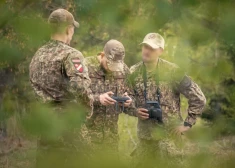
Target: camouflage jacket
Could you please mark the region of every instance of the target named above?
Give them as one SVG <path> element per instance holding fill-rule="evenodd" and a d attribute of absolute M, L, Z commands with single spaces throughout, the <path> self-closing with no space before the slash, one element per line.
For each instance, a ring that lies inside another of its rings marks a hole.
<path fill-rule="evenodd" d="M 35 92 L 38 98 L 43 102 L 59 102 L 75 100 L 81 101 L 88 102 L 93 99 L 91 92 L 89 88 L 90 84 L 90 80 L 88 74 L 87 68 L 83 64 L 83 57 L 82 53 L 64 43 L 59 41 L 51 40 L 46 44 L 39 49 L 34 56 L 31 61 L 29 69 L 30 73 L 30 81 Z"/>
<path fill-rule="evenodd" d="M 93 114 L 88 120 L 87 123 L 88 135 L 91 141 L 101 143 L 105 142 L 106 145 L 111 144 L 118 145 L 118 116 L 121 112 L 123 110 L 119 107 L 117 112 L 115 105 L 109 106 L 104 106 L 99 103 L 99 101 L 95 101 L 94 105 Z M 88 68 L 89 74 L 91 81 L 91 90 L 94 95 L 99 95 L 106 92 L 111 91 L 117 95 L 115 96 L 121 96 L 129 89 L 125 85 L 126 78 L 129 73 L 129 69 L 125 64 L 125 68 L 124 72 L 116 73 L 110 73 L 105 72 L 101 66 L 97 56 L 93 56 L 85 58 L 85 63 Z M 133 114 L 128 114 L 131 115 Z"/>
<path fill-rule="evenodd" d="M 196 83 L 191 80 L 188 76 L 183 74 L 178 66 L 172 63 L 166 61 L 162 59 L 159 59 L 157 68 L 152 72 L 147 72 L 147 96 L 146 96 L 148 100 L 157 100 L 157 83 L 159 83 L 160 95 L 160 102 L 161 108 L 163 112 L 163 121 L 165 125 L 170 125 L 174 123 L 178 123 L 183 121 L 180 110 L 180 94 L 183 94 L 188 100 L 188 115 L 184 121 L 187 124 L 194 125 L 196 121 L 197 116 L 200 115 L 205 104 L 206 100 L 204 95 L 201 90 Z M 144 66 L 143 62 L 140 62 L 130 68 L 131 74 L 129 79 L 131 86 L 134 90 L 135 94 L 136 107 L 145 107 L 144 90 L 143 70 Z M 139 138 L 148 139 L 154 139 L 155 135 L 155 129 L 154 125 L 156 125 L 158 121 L 151 119 L 146 120 L 138 120 L 138 134 Z"/>

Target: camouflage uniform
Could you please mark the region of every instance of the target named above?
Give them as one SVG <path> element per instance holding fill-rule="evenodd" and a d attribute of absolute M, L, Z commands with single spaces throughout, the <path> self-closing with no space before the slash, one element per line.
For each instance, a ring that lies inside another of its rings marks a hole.
<path fill-rule="evenodd" d="M 30 80 L 37 97 L 43 104 L 47 104 L 51 105 L 53 111 L 57 113 L 61 117 L 66 114 L 66 108 L 72 106 L 77 108 L 75 109 L 80 109 L 80 113 L 84 111 L 80 107 L 86 103 L 86 107 L 85 111 L 90 112 L 91 110 L 90 103 L 92 103 L 93 99 L 91 91 L 89 87 L 90 85 L 90 80 L 88 74 L 87 68 L 83 64 L 83 55 L 77 50 L 72 48 L 66 44 L 60 41 L 51 40 L 46 44 L 39 49 L 34 56 L 30 64 Z M 49 166 L 49 164 L 60 163 L 60 167 L 67 167 L 61 165 L 66 160 L 61 160 L 58 162 L 54 160 L 48 161 L 47 157 L 60 157 L 69 159 L 72 155 L 69 154 L 73 153 L 77 155 L 79 154 L 73 151 L 74 145 L 80 145 L 79 149 L 81 151 L 82 145 L 81 147 L 80 131 L 76 128 L 73 130 L 67 130 L 66 135 L 71 138 L 69 139 L 65 136 L 60 137 L 56 140 L 50 140 L 45 137 L 41 137 L 38 143 L 37 161 L 38 167 L 45 166 Z"/>
<path fill-rule="evenodd" d="M 87 119 L 87 135 L 89 138 L 94 149 L 97 150 L 106 147 L 112 151 L 117 152 L 118 148 L 118 116 L 121 112 L 122 108 L 118 108 L 117 112 L 115 105 L 107 106 L 103 106 L 96 100 L 94 104 L 93 115 Z M 91 81 L 91 89 L 94 94 L 101 94 L 106 92 L 111 91 L 119 96 L 121 96 L 128 90 L 125 85 L 125 80 L 129 72 L 129 68 L 124 64 L 124 72 L 111 72 L 109 73 L 104 70 L 100 64 L 99 60 L 98 60 L 97 56 L 93 56 L 85 58 L 85 62 L 88 68 L 89 74 Z M 129 115 L 133 115 L 132 113 Z"/>
<path fill-rule="evenodd" d="M 67 122 L 68 116 L 73 112 L 72 116 L 76 116 L 76 113 L 83 114 L 84 111 L 90 112 L 93 101 L 93 97 L 90 88 L 90 81 L 87 68 L 84 66 L 83 61 L 84 58 L 81 52 L 69 46 L 68 44 L 61 41 L 51 40 L 40 48 L 35 54 L 30 64 L 30 81 L 38 99 L 43 104 L 45 104 L 52 108 L 50 110 L 55 113 L 62 122 Z M 38 142 L 37 163 L 37 167 L 70 167 L 67 161 L 87 150 L 82 149 L 84 146 L 81 137 L 80 125 L 75 125 L 71 124 L 65 128 L 65 130 L 60 132 L 58 136 L 52 138 L 47 136 L 41 136 Z M 63 37 L 67 34 L 68 36 L 66 40 L 70 40 L 72 38 L 74 29 L 79 27 L 79 23 L 75 21 L 73 15 L 65 9 L 57 9 L 50 14 L 48 21 L 53 31 L 52 38 L 55 39 Z M 79 118 L 76 122 L 80 123 Z M 80 109 L 77 111 L 75 113 L 75 109 Z M 85 110 L 83 107 L 85 104 Z"/>
<path fill-rule="evenodd" d="M 188 115 L 184 121 L 186 124 L 191 126 L 195 124 L 197 116 L 199 116 L 201 113 L 206 101 L 205 97 L 200 89 L 196 83 L 192 81 L 189 77 L 183 74 L 178 66 L 172 63 L 166 61 L 162 59 L 158 59 L 158 65 L 154 71 L 150 72 L 147 71 L 147 99 L 152 100 L 157 100 L 156 94 L 157 90 L 157 79 L 159 83 L 160 93 L 160 103 L 161 105 L 164 127 L 160 126 L 158 122 L 152 119 L 144 120 L 138 120 L 138 137 L 140 141 L 139 147 L 137 149 L 133 154 L 140 155 L 141 160 L 143 160 L 145 151 L 149 151 L 149 155 L 145 157 L 149 159 L 156 154 L 156 151 L 159 151 L 164 148 L 169 152 L 172 147 L 171 143 L 166 143 L 167 141 L 168 130 L 175 126 L 176 126 L 183 122 L 183 119 L 180 112 L 180 94 L 183 94 L 188 100 Z M 131 74 L 130 78 L 130 83 L 135 93 L 136 107 L 145 107 L 144 90 L 144 85 L 143 74 L 144 66 L 143 62 L 140 62 L 130 68 Z M 164 136 L 165 141 L 161 141 Z"/>
<path fill-rule="evenodd" d="M 59 102 L 68 101 L 79 100 L 79 103 L 82 100 L 86 102 L 93 97 L 91 95 L 91 91 L 89 88 L 90 84 L 90 80 L 88 74 L 87 68 L 83 64 L 83 55 L 77 50 L 72 48 L 66 44 L 60 41 L 51 40 L 47 44 L 43 46 L 37 51 L 30 64 L 30 80 L 33 88 L 37 96 L 41 101 L 45 103 L 50 102 Z"/>

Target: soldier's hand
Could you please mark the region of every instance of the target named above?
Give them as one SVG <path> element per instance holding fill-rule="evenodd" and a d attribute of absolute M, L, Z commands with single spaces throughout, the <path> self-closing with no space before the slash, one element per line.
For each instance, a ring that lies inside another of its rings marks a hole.
<path fill-rule="evenodd" d="M 184 135 L 182 134 L 190 129 L 190 127 L 188 126 L 181 125 L 181 126 L 176 127 L 173 131 L 172 133 L 177 136 Z"/>
<path fill-rule="evenodd" d="M 105 93 L 100 95 L 99 98 L 101 104 L 105 106 L 112 105 L 116 103 L 116 101 L 109 96 L 112 96 L 114 93 L 110 91 L 111 92 L 107 92 Z"/>
<path fill-rule="evenodd" d="M 130 99 L 128 100 L 124 103 L 124 107 L 126 107 L 130 106 L 133 101 L 131 98 L 131 97 L 128 96 L 127 92 L 125 92 L 123 96 L 128 97 Z"/>
<path fill-rule="evenodd" d="M 138 108 L 137 111 L 137 115 L 141 120 L 145 120 L 149 118 L 148 110 L 144 108 Z"/>

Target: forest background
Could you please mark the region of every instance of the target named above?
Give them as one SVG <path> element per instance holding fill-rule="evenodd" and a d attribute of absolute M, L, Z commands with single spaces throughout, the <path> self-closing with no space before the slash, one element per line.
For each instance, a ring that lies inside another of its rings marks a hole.
<path fill-rule="evenodd" d="M 28 72 L 29 63 L 36 50 L 50 38 L 47 18 L 52 11 L 58 8 L 64 8 L 72 12 L 81 25 L 76 32 L 71 45 L 83 53 L 84 57 L 95 55 L 101 51 L 105 43 L 111 39 L 117 39 L 124 44 L 126 51 L 125 63 L 129 66 L 141 61 L 141 48 L 139 44 L 148 32 L 158 32 L 165 38 L 166 44 L 162 58 L 177 64 L 199 84 L 207 99 L 207 105 L 200 120 L 187 136 L 188 138 L 204 147 L 210 147 L 210 154 L 201 153 L 188 161 L 196 167 L 207 167 L 219 157 L 217 167 L 233 167 L 235 163 L 234 159 L 235 141 L 235 75 L 234 71 L 235 63 L 235 14 L 234 9 L 235 1 L 229 0 L 109 0 L 1 0 L 0 5 L 1 12 L 0 19 L 0 163 L 7 163 L 7 167 L 33 167 L 35 160 L 36 136 L 42 129 L 47 130 L 47 134 L 60 134 L 57 120 L 50 116 L 35 104 L 34 95 L 29 83 Z M 137 144 L 136 127 L 137 119 L 122 114 L 119 121 L 120 151 L 127 162 L 130 160 L 130 154 Z M 187 102 L 182 96 L 182 112 L 186 115 Z M 6 166 L 6 164 L 0 164 L 0 168 Z M 39 124 L 44 126 L 39 128 Z"/>

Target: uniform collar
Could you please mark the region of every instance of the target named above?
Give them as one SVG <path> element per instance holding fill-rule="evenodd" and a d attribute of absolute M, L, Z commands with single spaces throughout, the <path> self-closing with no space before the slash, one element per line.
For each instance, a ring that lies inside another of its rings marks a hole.
<path fill-rule="evenodd" d="M 96 66 L 94 68 L 95 73 L 96 73 L 100 76 L 102 76 L 106 78 L 110 78 L 109 79 L 121 76 L 118 72 L 108 72 L 104 69 L 100 63 L 100 62 L 97 56 L 96 56 L 95 60 L 95 64 Z"/>
<path fill-rule="evenodd" d="M 61 44 L 68 45 L 68 44 L 62 41 L 51 39 L 50 39 L 49 43 L 57 44 Z"/>
<path fill-rule="evenodd" d="M 149 76 L 156 74 L 159 69 L 160 63 L 161 63 L 161 59 L 159 58 L 158 57 L 158 62 L 156 66 L 153 70 L 149 71 L 146 69 L 147 74 L 151 75 Z M 146 67 L 144 67 L 145 65 L 143 62 L 142 64 L 142 69 Z"/>
<path fill-rule="evenodd" d="M 94 65 L 95 63 L 94 71 L 100 76 L 105 76 L 105 72 L 101 65 L 99 60 L 97 55 L 96 57 L 95 55 L 95 59 L 93 60 L 95 60 Z"/>

